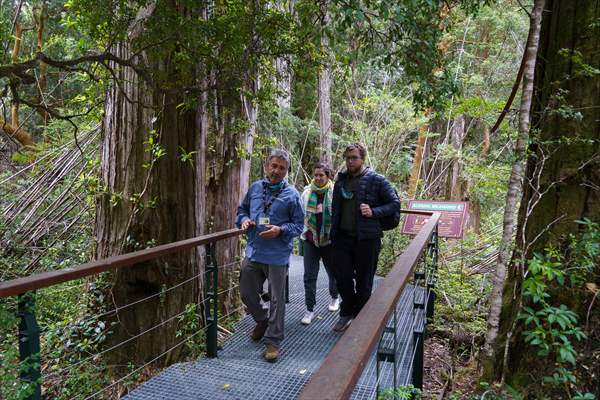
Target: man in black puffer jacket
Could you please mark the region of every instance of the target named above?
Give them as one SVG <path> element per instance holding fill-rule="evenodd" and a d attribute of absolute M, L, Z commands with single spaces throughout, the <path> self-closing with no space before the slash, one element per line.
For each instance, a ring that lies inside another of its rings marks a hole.
<path fill-rule="evenodd" d="M 345 173 L 339 173 L 334 188 L 332 204 L 333 217 L 331 235 L 333 245 L 332 254 L 335 277 L 342 300 L 339 319 L 333 329 L 337 331 L 344 331 L 366 303 L 370 297 L 383 234 L 379 218 L 397 213 L 400 208 L 400 201 L 394 189 L 386 178 L 365 166 L 366 149 L 359 142 L 348 146 L 344 152 L 347 170 Z"/>

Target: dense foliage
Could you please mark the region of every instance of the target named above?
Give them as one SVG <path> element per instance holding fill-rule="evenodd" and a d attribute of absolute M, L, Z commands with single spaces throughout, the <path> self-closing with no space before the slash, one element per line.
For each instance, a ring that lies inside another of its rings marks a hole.
<path fill-rule="evenodd" d="M 503 396 L 507 391 L 516 399 L 520 389 L 477 384 L 476 358 L 485 335 L 492 276 L 502 229 L 502 215 L 517 128 L 515 105 L 497 131 L 490 132 L 513 86 L 528 29 L 528 16 L 518 1 L 397 1 L 385 0 L 273 1 L 261 0 L 199 1 L 43 0 L 0 2 L 0 280 L 76 266 L 91 259 L 96 244 L 93 229 L 98 198 L 138 203 L 132 214 L 145 210 L 151 213 L 156 203 L 110 191 L 100 182 L 100 131 L 107 91 L 115 87 L 125 93 L 128 82 L 115 79 L 124 69 L 132 69 L 157 99 L 175 95 L 177 113 L 195 112 L 206 105 L 210 125 L 205 150 L 208 181 L 240 160 L 251 160 L 250 180 L 261 177 L 263 159 L 273 146 L 286 148 L 293 156 L 289 181 L 300 190 L 310 181 L 312 166 L 320 158 L 319 77 L 325 65 L 331 72 L 331 131 L 333 168 L 343 167 L 342 151 L 347 144 L 360 140 L 368 149 L 367 164 L 390 179 L 405 203 L 420 138 L 425 142 L 415 198 L 470 201 L 472 207 L 467 232 L 462 240 L 442 240 L 433 341 L 446 345 L 450 367 L 437 365 L 450 398 Z M 44 392 L 49 398 L 66 399 L 100 393 L 108 399 L 122 395 L 153 374 L 153 365 L 112 365 L 104 353 L 114 328 L 101 317 L 112 308 L 104 275 L 92 281 L 74 281 L 37 292 L 36 311 L 41 329 Z M 576 366 L 598 362 L 578 355 L 587 336 L 588 320 L 571 309 L 574 305 L 550 295 L 549 288 L 570 293 L 584 289 L 597 294 L 598 221 L 583 220 L 584 234 L 565 237 L 564 248 L 550 247 L 526 261 L 529 273 L 519 294 L 521 335 L 550 366 L 539 386 L 550 395 L 566 393 L 570 398 L 592 399 L 579 382 L 592 379 Z M 16 299 L 0 299 L 0 398 L 17 399 L 26 398 L 32 388 L 18 383 L 19 368 L 16 332 Z M 184 359 L 196 358 L 204 351 L 200 304 L 185 304 L 176 319 L 178 337 L 185 339 Z M 396 230 L 385 234 L 378 272 L 384 276 L 411 239 Z M 166 155 L 160 136 L 178 132 L 144 132 L 144 148 L 150 159 L 148 169 L 159 168 Z M 434 395 L 435 386 L 419 394 L 408 387 L 383 392 L 383 398 Z M 258 114 L 250 152 L 242 139 L 253 123 L 247 115 L 248 99 Z M 194 169 L 198 150 L 179 148 L 178 161 Z M 150 247 L 157 243 L 129 237 L 132 250 Z M 164 118 L 164 108 L 152 110 L 153 122 Z M 598 74 L 594 66 L 581 63 L 587 74 Z M 451 184 L 450 174 L 457 176 L 458 196 Z M 279 100 L 287 95 L 291 100 L 287 107 Z M 577 112 L 565 105 L 560 112 Z"/>

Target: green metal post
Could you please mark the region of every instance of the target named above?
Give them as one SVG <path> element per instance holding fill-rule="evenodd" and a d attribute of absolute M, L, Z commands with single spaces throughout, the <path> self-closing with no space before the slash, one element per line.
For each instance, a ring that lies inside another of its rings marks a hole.
<path fill-rule="evenodd" d="M 428 320 L 433 318 L 434 312 L 435 292 L 434 290 L 436 282 L 437 276 L 438 245 L 438 242 L 437 225 L 433 233 L 429 244 L 430 258 L 429 276 L 427 278 L 427 287 L 426 289 L 428 294 L 427 307 L 427 313 L 426 315 Z"/>
<path fill-rule="evenodd" d="M 394 389 L 398 389 L 397 379 L 398 371 L 398 347 L 397 328 L 398 324 L 397 319 L 397 301 L 394 306 L 393 321 L 393 346 L 394 350 L 393 363 L 393 373 L 394 371 L 393 383 Z"/>
<path fill-rule="evenodd" d="M 40 339 L 39 327 L 35 317 L 35 292 L 28 292 L 18 297 L 19 336 L 19 350 L 21 366 L 21 370 L 20 377 L 23 382 L 31 386 L 33 392 L 26 398 L 29 400 L 37 400 L 41 399 L 41 380 Z"/>
<path fill-rule="evenodd" d="M 394 377 L 393 382 L 394 388 L 398 389 L 397 379 L 398 361 L 397 357 L 398 349 L 398 334 L 397 329 L 398 325 L 397 314 L 397 301 L 394 306 L 394 310 L 392 322 L 392 326 L 388 326 L 389 322 L 385 326 L 378 344 L 376 356 L 376 397 L 379 398 L 381 388 L 380 387 L 380 375 L 381 371 L 380 364 L 382 362 L 393 362 Z M 393 334 L 393 348 L 384 347 L 383 344 L 385 341 L 385 335 L 390 333 Z"/>
<path fill-rule="evenodd" d="M 206 341 L 206 357 L 213 358 L 217 357 L 217 335 L 218 313 L 218 268 L 216 264 L 216 257 L 214 244 L 207 245 L 207 264 L 205 273 L 206 279 L 206 298 L 209 302 L 204 306 L 207 326 Z"/>
<path fill-rule="evenodd" d="M 424 352 L 424 348 L 423 344 L 424 338 L 424 332 L 415 331 L 413 334 L 413 344 L 415 347 L 415 357 L 413 361 L 412 374 L 412 383 L 415 388 L 422 389 L 423 387 Z"/>

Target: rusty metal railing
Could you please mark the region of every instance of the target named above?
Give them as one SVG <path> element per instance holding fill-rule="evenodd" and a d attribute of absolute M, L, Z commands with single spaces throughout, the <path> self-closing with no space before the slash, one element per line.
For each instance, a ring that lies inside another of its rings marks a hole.
<path fill-rule="evenodd" d="M 203 245 L 207 246 L 207 261 L 204 273 L 206 285 L 205 295 L 210 301 L 204 308 L 206 323 L 206 352 L 208 357 L 217 357 L 218 287 L 218 269 L 216 263 L 214 251 L 214 244 L 218 241 L 241 235 L 244 231 L 240 229 L 231 229 L 215 233 L 166 244 L 147 249 L 94 261 L 86 263 L 76 267 L 42 273 L 3 282 L 0 282 L 0 299 L 8 297 L 17 296 L 18 304 L 19 332 L 18 336 L 21 367 L 20 377 L 22 382 L 32 388 L 28 399 L 41 399 L 41 387 L 42 381 L 41 372 L 40 343 L 39 329 L 35 315 L 35 291 L 55 285 L 123 268 L 130 268 L 142 262 L 158 258 L 169 254 Z"/>
<path fill-rule="evenodd" d="M 428 253 L 437 258 L 437 225 L 440 217 L 440 213 L 416 212 L 421 215 L 430 215 L 429 219 L 411 242 L 404 253 L 399 257 L 394 266 L 372 295 L 370 299 L 326 358 L 300 394 L 299 399 L 303 400 L 326 399 L 336 400 L 349 398 L 369 359 L 378 343 L 404 289 L 413 275 L 423 255 Z M 425 279 L 423 309 L 428 315 L 433 312 L 433 293 L 431 289 L 432 282 Z M 424 335 L 414 341 L 416 352 L 422 351 Z M 422 353 L 419 365 L 412 365 L 413 380 L 415 376 L 415 368 L 422 368 Z M 414 213 L 404 209 L 402 213 Z M 431 248 L 434 243 L 435 249 Z M 417 364 L 420 359 L 416 358 Z"/>

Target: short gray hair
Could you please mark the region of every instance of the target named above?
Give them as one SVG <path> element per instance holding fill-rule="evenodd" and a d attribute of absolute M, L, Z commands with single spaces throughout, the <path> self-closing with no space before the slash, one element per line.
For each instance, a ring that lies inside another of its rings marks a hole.
<path fill-rule="evenodd" d="M 273 158 L 279 158 L 285 160 L 289 169 L 290 166 L 290 156 L 288 152 L 282 149 L 273 149 L 268 157 L 266 161 L 267 165 Z"/>

